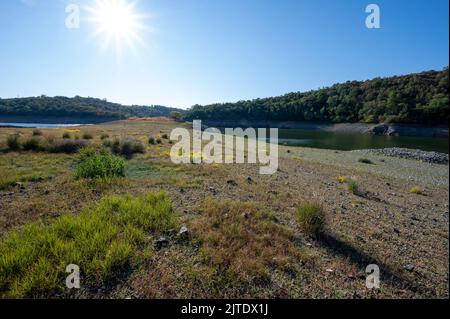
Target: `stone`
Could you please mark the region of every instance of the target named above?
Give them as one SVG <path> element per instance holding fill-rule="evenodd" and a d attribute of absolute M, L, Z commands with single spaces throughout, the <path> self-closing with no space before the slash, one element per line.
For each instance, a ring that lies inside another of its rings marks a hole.
<path fill-rule="evenodd" d="M 228 179 L 227 184 L 233 186 L 237 186 L 238 184 L 233 180 L 229 180 Z"/>
<path fill-rule="evenodd" d="M 404 266 L 405 270 L 406 270 L 410 272 L 414 271 L 415 267 L 415 266 L 411 264 L 407 264 L 406 266 L 405 264 L 405 268 Z"/>
<path fill-rule="evenodd" d="M 167 247 L 169 243 L 169 241 L 164 237 L 159 237 L 158 239 L 154 241 L 154 247 L 158 250 L 164 247 Z"/>
<path fill-rule="evenodd" d="M 178 233 L 178 236 L 182 238 L 186 238 L 189 237 L 189 229 L 187 227 L 183 226 Z"/>

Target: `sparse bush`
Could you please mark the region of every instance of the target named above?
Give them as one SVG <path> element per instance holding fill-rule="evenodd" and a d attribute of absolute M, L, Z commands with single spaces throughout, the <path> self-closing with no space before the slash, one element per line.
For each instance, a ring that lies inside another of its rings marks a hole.
<path fill-rule="evenodd" d="M 71 139 L 71 134 L 68 132 L 64 132 L 62 136 L 63 139 Z"/>
<path fill-rule="evenodd" d="M 74 138 L 75 140 L 79 140 L 80 138 L 80 136 L 78 134 L 74 136 Z"/>
<path fill-rule="evenodd" d="M 162 138 L 165 139 L 169 139 L 169 135 L 167 133 L 163 133 L 165 134 L 162 134 Z"/>
<path fill-rule="evenodd" d="M 25 151 L 40 151 L 45 150 L 45 148 L 41 139 L 37 137 L 33 137 L 23 142 L 22 146 Z"/>
<path fill-rule="evenodd" d="M 410 189 L 410 193 L 416 194 L 420 195 L 423 194 L 423 190 L 419 187 L 417 186 L 415 186 Z"/>
<path fill-rule="evenodd" d="M 146 149 L 143 143 L 139 141 L 134 141 L 133 144 L 133 151 L 134 153 L 145 154 L 146 150 Z"/>
<path fill-rule="evenodd" d="M 45 138 L 47 144 L 53 143 L 55 142 L 57 138 L 56 139 L 55 135 L 47 135 Z"/>
<path fill-rule="evenodd" d="M 102 178 L 121 177 L 125 176 L 125 165 L 124 160 L 104 150 L 100 151 L 96 150 L 92 148 L 84 148 L 80 153 L 80 159 L 79 163 L 76 168 L 76 172 L 75 174 L 76 178 L 91 178 L 89 179 Z"/>
<path fill-rule="evenodd" d="M 83 210 L 80 215 L 64 215 L 47 224 L 39 222 L 29 224 L 18 230 L 10 232 L 3 237 L 0 242 L 0 298 L 44 298 L 67 292 L 65 282 L 67 265 L 76 264 L 82 266 L 84 287 L 97 287 L 118 279 L 123 270 L 128 270 L 151 255 L 151 250 L 144 254 L 141 247 L 148 247 L 153 238 L 174 227 L 174 218 L 171 201 L 165 193 L 151 193 L 141 197 L 117 196 L 103 198 L 95 207 Z"/>
<path fill-rule="evenodd" d="M 51 153 L 62 153 L 71 154 L 76 153 L 82 148 L 87 146 L 89 144 L 85 141 L 81 140 L 69 140 L 65 140 L 53 141 L 47 145 L 46 150 Z"/>
<path fill-rule="evenodd" d="M 43 132 L 40 130 L 38 129 L 34 129 L 32 135 L 35 136 L 43 136 Z"/>
<path fill-rule="evenodd" d="M 307 233 L 311 235 L 316 235 L 322 232 L 325 224 L 325 213 L 322 206 L 317 203 L 305 203 L 300 205 L 297 209 L 297 218 L 300 225 L 303 230 Z"/>
<path fill-rule="evenodd" d="M 369 159 L 365 158 L 361 158 L 357 161 L 364 164 L 373 164 L 373 162 Z"/>
<path fill-rule="evenodd" d="M 121 155 L 126 157 L 129 158 L 138 153 L 143 155 L 146 151 L 144 144 L 141 142 L 130 138 L 122 140 L 116 139 L 111 143 L 106 143 L 111 146 L 109 146 L 112 152 L 113 153 L 117 155 Z"/>
<path fill-rule="evenodd" d="M 85 140 L 92 140 L 94 138 L 92 134 L 87 132 L 85 132 L 84 134 L 83 132 L 82 138 Z"/>
<path fill-rule="evenodd" d="M 350 180 L 349 182 L 348 180 L 347 187 L 348 191 L 349 191 L 354 194 L 358 194 L 359 188 L 359 187 L 356 181 L 352 180 Z"/>
<path fill-rule="evenodd" d="M 7 138 L 7 145 L 9 149 L 15 151 L 20 149 L 21 147 L 20 136 L 17 134 L 12 134 L 14 135 L 9 135 Z"/>
<path fill-rule="evenodd" d="M 149 140 L 149 144 L 154 145 L 156 144 L 156 139 L 154 137 L 150 137 Z"/>
<path fill-rule="evenodd" d="M 105 140 L 109 138 L 109 135 L 105 133 L 103 133 L 104 134 L 101 134 L 100 138 L 102 139 L 100 140 Z"/>
<path fill-rule="evenodd" d="M 121 141 L 117 138 L 113 140 L 111 144 L 111 149 L 112 153 L 116 154 L 120 154 L 121 152 Z"/>
<path fill-rule="evenodd" d="M 113 143 L 111 140 L 107 139 L 105 139 L 104 141 L 103 139 L 102 145 L 107 148 L 111 148 Z"/>
<path fill-rule="evenodd" d="M 156 141 L 157 144 L 162 144 L 162 140 L 159 138 L 157 138 Z"/>

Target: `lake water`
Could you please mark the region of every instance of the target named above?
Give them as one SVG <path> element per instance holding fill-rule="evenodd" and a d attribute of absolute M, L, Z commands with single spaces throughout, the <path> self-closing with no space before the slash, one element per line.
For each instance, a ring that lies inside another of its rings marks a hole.
<path fill-rule="evenodd" d="M 449 138 L 433 137 L 392 136 L 382 136 L 367 134 L 355 134 L 357 133 L 348 134 L 329 132 L 317 130 L 291 129 L 279 129 L 279 136 L 280 144 L 286 145 L 301 146 L 317 148 L 333 149 L 342 150 L 374 149 L 396 147 L 415 149 L 419 149 L 427 151 L 435 151 L 445 153 L 449 153 Z"/>
<path fill-rule="evenodd" d="M 0 127 L 6 127 L 4 126 L 12 127 L 31 128 L 40 128 L 44 129 L 49 128 L 67 128 L 81 126 L 81 124 L 52 124 L 32 123 L 4 123 L 0 122 Z"/>
<path fill-rule="evenodd" d="M 419 149 L 427 151 L 434 151 L 449 154 L 449 139 L 440 137 L 423 137 L 401 136 L 383 136 L 360 133 L 339 133 L 320 130 L 308 129 L 279 129 L 279 145 L 301 146 L 315 148 L 342 150 L 347 150 L 376 149 L 397 147 L 413 149 Z M 220 128 L 223 133 L 225 128 Z"/>

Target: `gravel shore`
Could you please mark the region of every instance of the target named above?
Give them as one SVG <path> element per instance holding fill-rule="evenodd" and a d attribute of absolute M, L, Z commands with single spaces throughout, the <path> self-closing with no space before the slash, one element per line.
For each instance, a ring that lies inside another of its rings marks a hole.
<path fill-rule="evenodd" d="M 449 155 L 447 154 L 435 152 L 430 152 L 426 151 L 401 148 L 386 148 L 384 149 L 369 149 L 365 151 L 373 153 L 380 155 L 410 159 L 431 163 L 440 164 L 449 164 Z"/>

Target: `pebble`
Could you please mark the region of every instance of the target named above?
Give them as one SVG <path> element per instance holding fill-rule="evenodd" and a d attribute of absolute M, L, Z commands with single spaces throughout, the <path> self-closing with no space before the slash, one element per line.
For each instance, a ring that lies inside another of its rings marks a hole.
<path fill-rule="evenodd" d="M 406 270 L 410 272 L 414 271 L 415 267 L 415 266 L 411 264 L 407 264 L 406 266 L 405 264 L 405 268 L 404 266 L 405 270 Z"/>
<path fill-rule="evenodd" d="M 366 151 L 374 153 L 381 155 L 393 157 L 397 157 L 416 160 L 430 163 L 441 164 L 449 164 L 449 155 L 444 153 L 423 151 L 424 150 L 417 150 L 401 148 L 386 148 L 384 149 L 370 149 Z"/>

